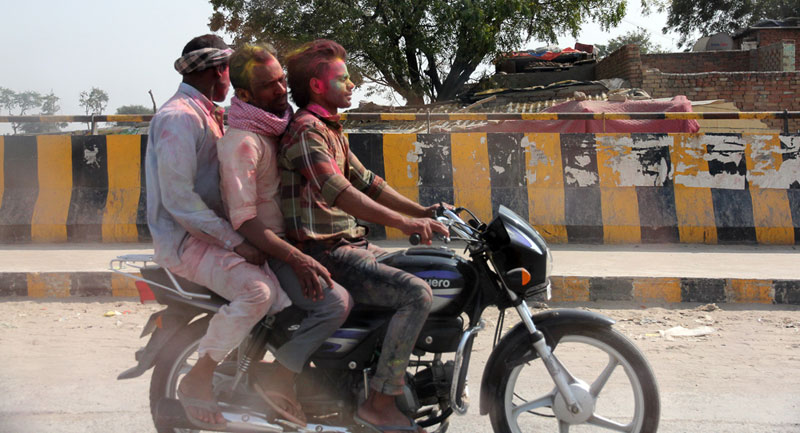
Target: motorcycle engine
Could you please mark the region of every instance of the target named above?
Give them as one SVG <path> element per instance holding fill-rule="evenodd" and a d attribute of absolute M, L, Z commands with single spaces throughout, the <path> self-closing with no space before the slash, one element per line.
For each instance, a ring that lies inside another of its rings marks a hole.
<path fill-rule="evenodd" d="M 406 382 L 411 384 L 416 395 L 417 407 L 414 412 L 422 406 L 427 406 L 438 405 L 447 406 L 450 399 L 450 392 L 453 375 L 454 365 L 453 361 L 449 361 L 445 363 L 439 361 L 435 361 L 432 366 L 421 370 L 413 376 L 411 380 Z"/>

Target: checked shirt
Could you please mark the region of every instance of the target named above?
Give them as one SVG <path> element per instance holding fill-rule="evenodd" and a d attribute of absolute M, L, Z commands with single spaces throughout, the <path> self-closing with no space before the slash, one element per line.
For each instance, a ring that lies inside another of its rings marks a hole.
<path fill-rule="evenodd" d="M 282 199 L 281 207 L 285 220 L 288 237 L 302 243 L 308 241 L 335 241 L 341 239 L 356 239 L 366 235 L 366 228 L 358 225 L 356 219 L 334 205 L 339 194 L 351 185 L 373 199 L 377 198 L 385 185 L 384 180 L 367 169 L 350 150 L 348 139 L 343 133 L 338 116 L 332 116 L 319 105 L 311 104 L 297 112 L 282 140 L 279 162 L 281 167 Z"/>

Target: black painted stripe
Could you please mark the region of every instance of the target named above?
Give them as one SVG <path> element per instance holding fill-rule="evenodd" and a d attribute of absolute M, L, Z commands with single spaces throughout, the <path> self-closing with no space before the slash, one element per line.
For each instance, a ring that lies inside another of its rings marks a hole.
<path fill-rule="evenodd" d="M 141 135 L 140 152 L 141 157 L 140 164 L 140 192 L 139 201 L 137 209 L 136 222 L 137 233 L 139 242 L 149 242 L 153 240 L 147 225 L 146 202 L 147 191 L 146 184 L 145 168 L 146 166 L 146 152 L 148 137 L 147 135 Z"/>
<path fill-rule="evenodd" d="M 0 211 L 0 241 L 7 243 L 27 243 L 31 241 L 31 222 L 39 191 L 37 138 L 33 136 L 6 136 L 4 140 L 4 165 L 3 169 L 4 181 L 4 189 Z"/>
<path fill-rule="evenodd" d="M 674 192 L 674 188 L 672 184 L 668 186 L 642 187 L 636 187 L 639 210 L 639 214 L 641 229 L 641 243 L 679 243 L 680 239 L 678 226 Z"/>
<path fill-rule="evenodd" d="M 716 303 L 726 302 L 725 290 L 726 282 L 724 279 L 685 278 L 681 278 L 681 302 Z"/>
<path fill-rule="evenodd" d="M 86 297 L 87 296 L 112 296 L 111 279 L 111 273 L 107 272 L 74 272 L 70 274 L 70 296 Z"/>
<path fill-rule="evenodd" d="M 774 293 L 775 291 L 774 302 L 777 304 L 785 304 L 800 305 L 800 282 L 793 280 L 774 280 L 773 283 Z"/>
<path fill-rule="evenodd" d="M 527 220 L 529 219 L 528 196 L 526 186 L 526 163 L 524 150 L 520 144 L 524 136 L 524 133 L 487 133 L 487 151 L 488 151 L 491 188 L 491 201 L 492 211 L 496 212 L 500 205 L 506 206 Z"/>
<path fill-rule="evenodd" d="M 717 230 L 717 240 L 719 244 L 744 243 L 757 243 L 754 221 L 752 198 L 748 190 L 736 190 L 712 188 L 711 192 Z"/>
<path fill-rule="evenodd" d="M 0 275 L 0 297 L 11 296 L 28 296 L 27 283 L 27 274 L 23 272 L 2 272 Z"/>
<path fill-rule="evenodd" d="M 629 301 L 633 300 L 633 280 L 630 278 L 622 277 L 618 278 L 612 277 L 599 277 L 595 278 L 590 278 L 589 282 L 590 286 L 590 301 Z"/>
<path fill-rule="evenodd" d="M 349 134 L 348 137 L 351 152 L 357 157 L 366 168 L 382 178 L 385 178 L 385 172 L 383 152 L 383 134 Z M 384 225 L 369 223 L 363 221 L 361 222 L 369 228 L 369 238 L 377 240 L 386 239 L 386 230 Z"/>
<path fill-rule="evenodd" d="M 603 243 L 604 237 L 597 159 L 594 134 L 561 134 L 560 139 L 564 178 L 565 202 L 565 223 L 569 243 Z M 587 173 L 593 175 L 594 181 L 583 182 L 580 175 L 576 177 L 575 172 Z"/>
<path fill-rule="evenodd" d="M 800 189 L 790 189 L 786 190 L 787 196 L 789 202 L 792 221 L 792 223 L 794 230 L 794 240 L 795 245 L 800 244 Z"/>
<path fill-rule="evenodd" d="M 425 206 L 441 202 L 452 203 L 458 206 L 458 203 L 453 203 L 454 199 L 451 142 L 451 134 L 440 133 L 438 134 L 420 134 L 416 137 L 421 144 L 422 155 L 418 164 L 419 170 L 420 187 L 419 192 L 420 203 Z"/>
<path fill-rule="evenodd" d="M 102 242 L 102 231 L 103 215 L 108 192 L 107 153 L 105 136 L 72 136 L 72 160 L 73 192 L 67 219 L 67 237 L 69 242 Z"/>

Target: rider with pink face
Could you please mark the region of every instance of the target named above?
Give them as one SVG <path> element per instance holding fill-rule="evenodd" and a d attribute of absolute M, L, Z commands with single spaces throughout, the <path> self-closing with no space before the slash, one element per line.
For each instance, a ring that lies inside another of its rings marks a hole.
<path fill-rule="evenodd" d="M 434 232 L 447 235 L 447 228 L 430 218 L 437 206 L 424 207 L 400 195 L 381 178 L 367 169 L 350 150 L 348 141 L 339 122 L 338 110 L 350 106 L 353 87 L 345 62 L 346 52 L 338 43 L 327 40 L 317 40 L 304 46 L 287 58 L 288 81 L 293 100 L 300 107 L 283 138 L 279 162 L 282 168 L 282 208 L 286 222 L 287 235 L 297 242 L 300 249 L 326 267 L 334 280 L 346 288 L 357 303 L 385 307 L 394 310 L 388 326 L 377 367 L 370 381 L 368 397 L 355 414 L 355 422 L 382 431 L 422 430 L 396 407 L 395 396 L 403 393 L 405 371 L 413 348 L 431 307 L 432 293 L 425 281 L 407 272 L 379 263 L 376 259 L 387 252 L 367 242 L 365 228 L 357 223 L 356 218 L 397 228 L 409 235 L 419 233 L 424 243 L 429 244 Z"/>

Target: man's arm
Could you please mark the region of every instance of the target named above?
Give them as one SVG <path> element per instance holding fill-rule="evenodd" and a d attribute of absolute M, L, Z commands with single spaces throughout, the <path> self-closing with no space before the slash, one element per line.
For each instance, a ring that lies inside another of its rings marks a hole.
<path fill-rule="evenodd" d="M 385 225 L 398 229 L 407 235 L 419 234 L 423 244 L 431 244 L 434 231 L 448 237 L 448 229 L 437 221 L 427 218 L 408 218 L 374 200 L 351 186 L 343 190 L 336 199 L 335 205 L 349 214 L 357 218 L 373 223 Z"/>
<path fill-rule="evenodd" d="M 329 286 L 333 285 L 329 272 L 320 264 L 279 237 L 257 217 L 258 188 L 256 172 L 259 165 L 274 165 L 274 157 L 271 153 L 261 154 L 259 144 L 250 137 L 230 134 L 217 142 L 218 155 L 220 166 L 220 188 L 223 200 L 226 205 L 226 211 L 234 229 L 263 253 L 284 261 L 292 267 L 300 282 L 305 296 L 315 300 L 323 297 L 322 287 L 317 276 L 322 277 Z"/>
<path fill-rule="evenodd" d="M 153 129 L 155 145 L 151 148 L 155 152 L 158 163 L 159 185 L 163 206 L 180 225 L 194 236 L 210 243 L 232 251 L 243 242 L 243 238 L 233 230 L 230 224 L 209 208 L 200 195 L 195 192 L 195 182 L 197 174 L 197 166 L 196 143 L 203 128 L 201 120 L 187 113 L 167 115 L 158 122 L 158 127 Z"/>

